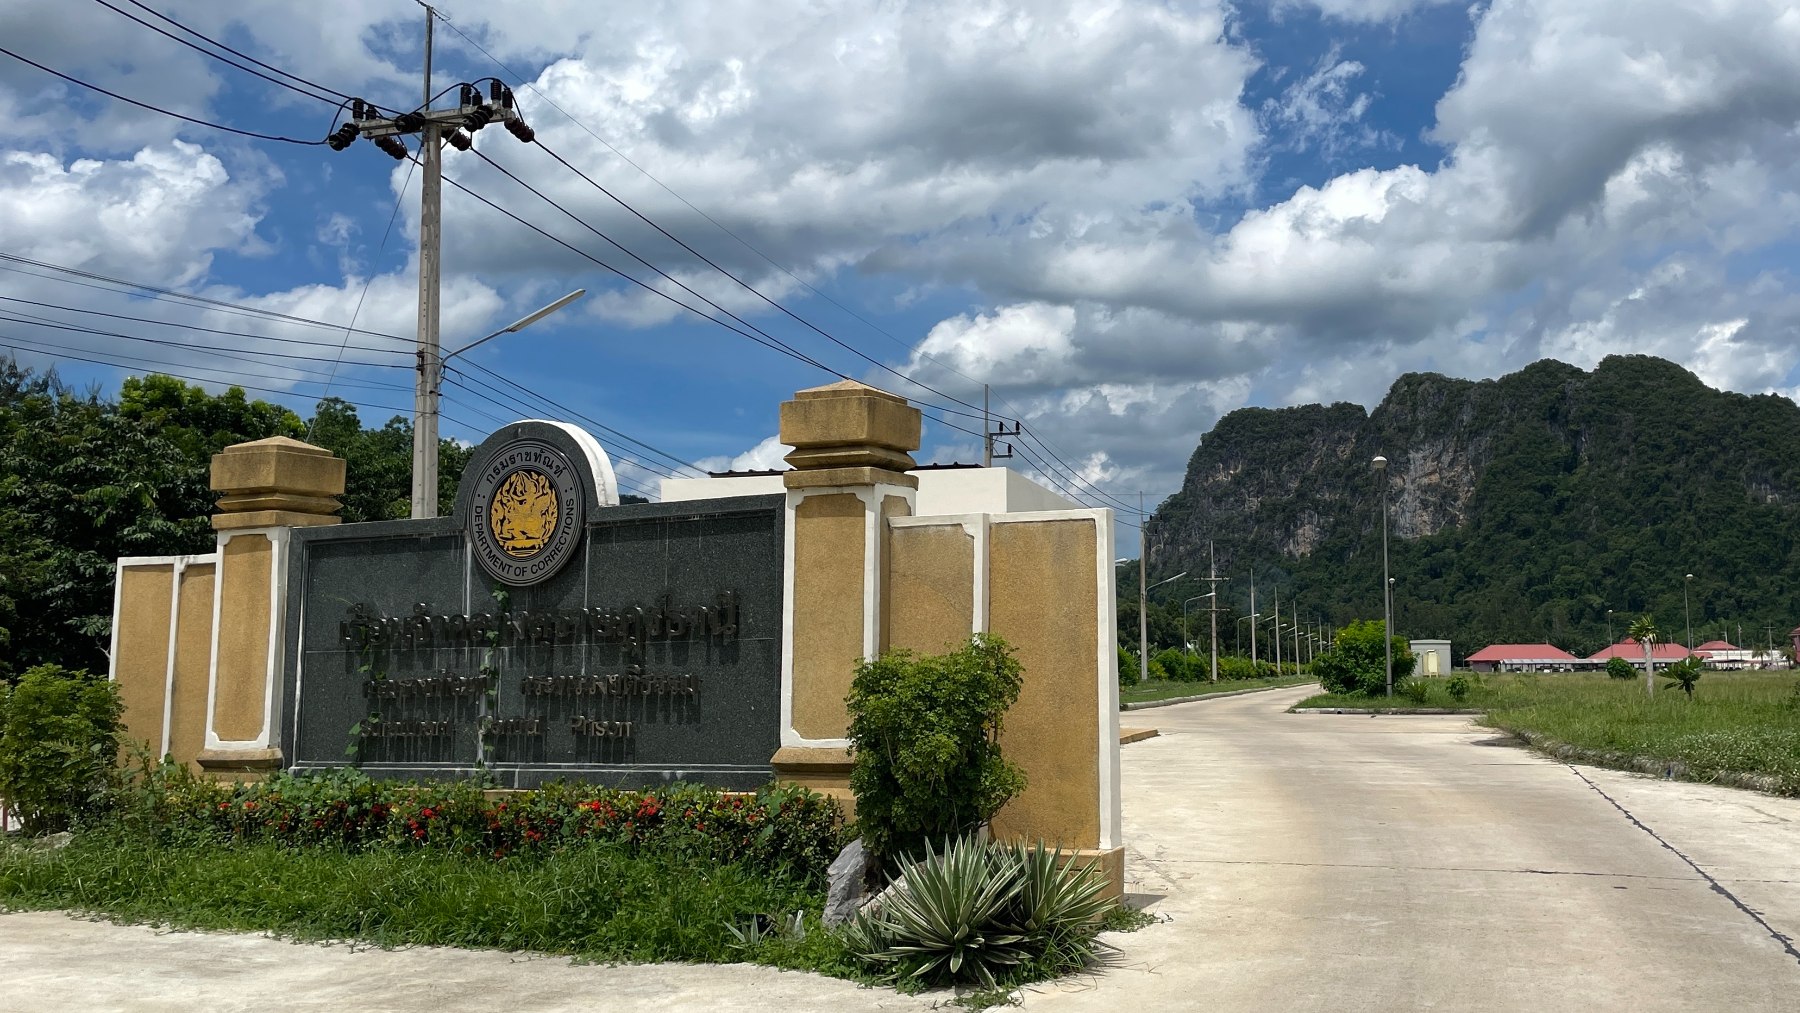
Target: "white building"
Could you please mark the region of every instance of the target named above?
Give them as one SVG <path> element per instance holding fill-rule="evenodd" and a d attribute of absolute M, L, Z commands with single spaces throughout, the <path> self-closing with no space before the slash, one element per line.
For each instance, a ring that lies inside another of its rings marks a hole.
<path fill-rule="evenodd" d="M 1000 513 L 1084 509 L 1086 505 L 1074 502 L 1018 473 L 1005 468 L 987 468 L 971 465 L 926 465 L 907 472 L 919 480 L 915 509 L 916 516 L 926 516 L 977 513 Z M 718 474 L 708 478 L 665 478 L 659 483 L 662 502 L 667 502 L 782 493 L 784 489 L 781 471 Z"/>

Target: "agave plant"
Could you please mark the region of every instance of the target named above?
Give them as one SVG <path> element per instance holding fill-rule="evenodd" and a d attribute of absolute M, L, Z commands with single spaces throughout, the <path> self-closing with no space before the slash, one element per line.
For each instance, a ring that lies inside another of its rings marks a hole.
<path fill-rule="evenodd" d="M 1094 938 L 1101 920 L 1113 903 L 1104 897 L 1105 877 L 1089 864 L 1058 863 L 1058 852 L 1040 842 L 1033 846 L 988 844 L 970 837 L 949 844 L 941 855 L 928 848 L 924 859 L 900 862 L 902 875 L 880 905 L 873 905 L 844 927 L 850 949 L 884 970 L 886 981 L 913 980 L 926 984 L 976 981 L 988 987 L 1026 965 L 1050 974 L 1083 966 L 1104 946 Z"/>
<path fill-rule="evenodd" d="M 948 844 L 941 856 L 928 844 L 923 859 L 899 861 L 903 882 L 873 914 L 862 914 L 852 922 L 852 938 L 869 961 L 888 966 L 888 980 L 915 979 L 931 985 L 973 979 L 993 988 L 995 970 L 1017 965 L 1030 957 L 1023 935 L 1003 924 L 1003 916 L 1023 885 L 1012 853 L 987 847 L 971 837 Z"/>

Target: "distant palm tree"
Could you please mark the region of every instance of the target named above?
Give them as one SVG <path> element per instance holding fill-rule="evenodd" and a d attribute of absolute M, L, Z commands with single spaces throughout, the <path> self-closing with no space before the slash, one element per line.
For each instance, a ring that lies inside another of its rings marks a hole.
<path fill-rule="evenodd" d="M 1650 616 L 1645 615 L 1631 621 L 1628 630 L 1628 637 L 1642 646 L 1645 653 L 1646 694 L 1653 696 L 1654 690 L 1654 666 L 1653 645 L 1661 636 Z"/>

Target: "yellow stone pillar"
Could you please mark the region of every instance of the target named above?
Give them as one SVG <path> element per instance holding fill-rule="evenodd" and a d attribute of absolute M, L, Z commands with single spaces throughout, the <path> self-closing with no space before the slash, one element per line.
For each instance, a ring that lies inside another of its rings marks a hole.
<path fill-rule="evenodd" d="M 786 510 L 781 716 L 781 747 L 771 761 L 778 778 L 833 795 L 850 811 L 847 697 L 856 663 L 883 651 L 883 576 L 887 546 L 887 517 L 912 515 L 918 481 L 908 473 L 921 438 L 921 413 L 900 397 L 848 380 L 800 392 L 780 408 L 780 440 L 795 449 L 785 458 L 794 470 L 785 474 Z"/>
<path fill-rule="evenodd" d="M 197 759 L 204 771 L 223 776 L 250 776 L 280 767 L 282 756 L 275 734 L 284 645 L 287 536 L 293 527 L 335 524 L 345 483 L 345 462 L 320 448 L 281 436 L 229 447 L 211 459 L 211 488 L 221 495 L 213 521 L 218 547 L 204 748 Z"/>

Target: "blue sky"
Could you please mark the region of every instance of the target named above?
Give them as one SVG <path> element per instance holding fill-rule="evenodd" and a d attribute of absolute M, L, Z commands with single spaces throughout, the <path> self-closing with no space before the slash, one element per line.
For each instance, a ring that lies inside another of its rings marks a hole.
<path fill-rule="evenodd" d="M 579 285 L 589 297 L 526 331 L 489 342 L 468 359 L 576 412 L 705 468 L 776 466 L 775 405 L 795 390 L 850 375 L 956 412 L 981 403 L 981 383 L 1030 430 L 1020 467 L 1096 505 L 1173 492 L 1194 445 L 1221 414 L 1241 406 L 1377 399 L 1408 369 L 1494 377 L 1548 355 L 1588 368 L 1608 353 L 1649 352 L 1678 360 L 1714 386 L 1794 395 L 1799 305 L 1789 292 L 1795 233 L 1800 22 L 1782 3 L 1720 1 L 1701 14 L 1678 2 L 1287 0 L 1275 4 L 1054 2 L 635 5 L 623 11 L 567 0 L 443 5 L 433 79 L 440 86 L 497 74 L 510 80 L 544 147 L 521 144 L 495 125 L 477 135 L 478 150 L 673 275 L 827 369 L 793 360 L 649 296 L 446 186 L 443 344 L 460 346 Z M 365 141 L 343 152 L 243 139 L 114 102 L 0 56 L 0 252 L 120 279 L 411 338 L 419 180 Z M 326 387 L 378 420 L 411 403 L 403 343 L 72 285 L 35 270 L 0 271 L 0 295 L 54 304 L 0 306 L 23 359 L 113 389 L 128 369 L 71 360 L 161 357 L 192 373 L 266 386 L 304 414 Z M 0 37 L 19 55 L 167 110 L 308 140 L 326 134 L 335 111 L 186 48 L 94 0 L 19 0 L 0 12 Z M 302 78 L 394 108 L 419 101 L 423 11 L 409 0 L 107 3 L 180 35 L 162 15 Z M 602 260 L 657 279 L 468 153 L 446 152 L 446 174 Z M 548 155 L 551 150 L 806 322 L 792 319 L 652 232 Z M 521 409 L 448 386 L 446 434 L 474 441 Z M 105 330 L 179 341 L 184 348 L 48 328 L 35 318 L 95 324 L 82 308 L 258 334 L 245 339 L 115 319 Z M 979 422 L 953 414 L 929 427 L 921 459 L 975 460 Z M 615 443 L 627 484 L 650 488 L 671 460 Z"/>

